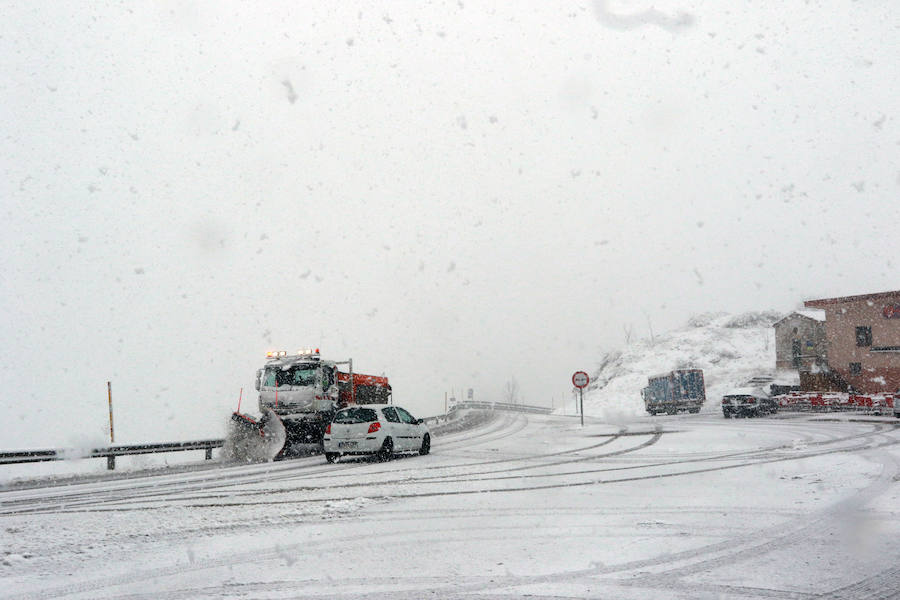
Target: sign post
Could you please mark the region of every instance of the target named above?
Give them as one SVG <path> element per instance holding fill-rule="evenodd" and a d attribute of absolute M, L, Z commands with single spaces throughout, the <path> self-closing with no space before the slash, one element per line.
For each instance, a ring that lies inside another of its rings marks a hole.
<path fill-rule="evenodd" d="M 581 420 L 581 425 L 584 425 L 583 396 L 583 389 L 589 384 L 589 376 L 583 371 L 578 371 L 573 374 L 572 379 L 573 385 L 579 389 L 579 397 Z"/>

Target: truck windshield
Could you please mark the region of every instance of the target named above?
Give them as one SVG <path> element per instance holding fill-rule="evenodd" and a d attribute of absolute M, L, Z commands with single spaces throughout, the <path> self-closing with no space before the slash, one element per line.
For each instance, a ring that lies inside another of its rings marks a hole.
<path fill-rule="evenodd" d="M 377 415 L 374 410 L 365 408 L 352 407 L 340 411 L 335 415 L 334 422 L 341 424 L 351 424 L 371 422 L 377 421 Z"/>
<path fill-rule="evenodd" d="M 648 387 L 648 393 L 647 397 L 653 402 L 662 402 L 666 400 L 669 395 L 670 385 L 669 379 L 665 377 L 659 377 L 650 380 Z"/>
<path fill-rule="evenodd" d="M 310 386 L 315 384 L 316 368 L 314 365 L 297 365 L 285 369 L 278 367 L 270 367 L 266 368 L 264 384 L 267 387 L 274 387 L 277 381 L 277 386 Z"/>

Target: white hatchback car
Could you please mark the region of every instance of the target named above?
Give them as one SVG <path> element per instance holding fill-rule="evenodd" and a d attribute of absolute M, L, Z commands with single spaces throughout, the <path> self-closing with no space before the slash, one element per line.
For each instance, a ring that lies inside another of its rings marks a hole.
<path fill-rule="evenodd" d="M 342 455 L 376 455 L 381 460 L 388 460 L 396 453 L 408 453 L 417 452 L 424 455 L 429 453 L 431 442 L 429 430 L 421 419 L 417 419 L 404 409 L 396 405 L 374 404 L 347 406 L 337 411 L 331 423 L 327 426 L 323 440 L 326 459 L 330 464 Z"/>

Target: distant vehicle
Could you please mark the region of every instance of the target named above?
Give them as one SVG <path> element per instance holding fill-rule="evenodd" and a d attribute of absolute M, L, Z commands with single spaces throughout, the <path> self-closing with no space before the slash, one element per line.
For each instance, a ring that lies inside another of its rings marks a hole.
<path fill-rule="evenodd" d="M 683 369 L 648 378 L 648 386 L 642 389 L 641 393 L 647 412 L 652 415 L 663 413 L 673 415 L 681 411 L 686 411 L 692 413 L 698 413 L 706 398 L 703 372 L 699 369 Z"/>
<path fill-rule="evenodd" d="M 330 464 L 343 455 L 376 455 L 379 460 L 388 460 L 396 453 L 418 453 L 423 456 L 430 452 L 431 439 L 428 428 L 421 419 L 417 419 L 401 407 L 394 405 L 369 405 L 361 406 L 350 406 L 337 411 L 333 420 L 325 429 L 323 441 L 326 459 Z"/>
<path fill-rule="evenodd" d="M 741 417 L 757 417 L 768 414 L 773 414 L 777 412 L 777 404 L 774 399 L 755 389 L 749 388 L 738 388 L 723 396 L 721 404 L 724 418 Z"/>

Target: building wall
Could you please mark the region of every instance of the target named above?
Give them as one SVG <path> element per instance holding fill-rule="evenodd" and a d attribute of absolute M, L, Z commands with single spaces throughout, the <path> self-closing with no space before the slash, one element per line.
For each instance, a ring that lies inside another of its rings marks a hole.
<path fill-rule="evenodd" d="M 809 371 L 818 360 L 825 362 L 827 351 L 827 342 L 825 324 L 805 316 L 794 313 L 783 319 L 775 324 L 776 368 L 781 369 L 795 369 L 799 368 L 794 363 L 793 345 L 795 341 L 800 343 L 800 362 L 799 369 Z"/>
<path fill-rule="evenodd" d="M 893 392 L 900 390 L 900 352 L 873 352 L 871 348 L 891 346 L 900 347 L 900 318 L 886 318 L 885 307 L 891 305 L 900 305 L 900 292 L 893 296 L 882 296 L 875 299 L 862 297 L 834 303 L 812 302 L 806 304 L 826 310 L 826 332 L 828 348 L 828 365 L 835 371 L 855 390 L 864 393 Z M 871 327 L 871 345 L 857 345 L 857 327 Z M 859 363 L 859 373 L 853 372 L 851 363 Z"/>

